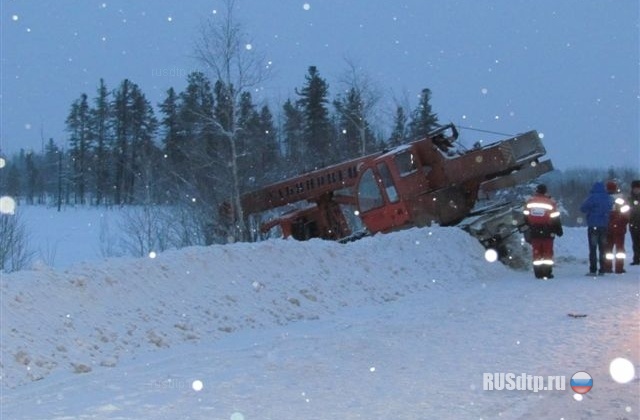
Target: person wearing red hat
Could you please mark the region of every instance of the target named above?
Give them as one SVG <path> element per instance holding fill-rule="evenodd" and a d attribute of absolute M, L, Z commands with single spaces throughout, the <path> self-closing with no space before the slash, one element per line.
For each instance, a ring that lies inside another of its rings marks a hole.
<path fill-rule="evenodd" d="M 609 220 L 607 232 L 607 239 L 605 251 L 605 258 L 604 271 L 609 273 L 614 272 L 620 274 L 625 272 L 624 263 L 626 256 L 624 244 L 628 221 L 628 215 L 630 208 L 623 196 L 619 192 L 618 186 L 615 181 L 608 181 L 606 185 L 607 193 L 611 195 L 613 199 L 613 205 L 609 215 Z"/>
<path fill-rule="evenodd" d="M 560 213 L 554 200 L 547 195 L 547 187 L 543 183 L 537 186 L 535 194 L 526 202 L 524 212 L 525 222 L 528 227 L 528 239 L 531 244 L 533 253 L 533 267 L 535 277 L 541 279 L 550 279 L 554 277 L 552 270 L 554 262 L 553 244 L 555 236 L 563 236 L 563 231 L 560 219 Z"/>

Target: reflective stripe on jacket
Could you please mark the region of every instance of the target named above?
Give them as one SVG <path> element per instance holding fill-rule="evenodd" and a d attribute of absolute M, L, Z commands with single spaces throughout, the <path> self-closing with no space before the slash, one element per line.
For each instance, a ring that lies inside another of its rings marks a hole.
<path fill-rule="evenodd" d="M 524 212 L 526 222 L 530 229 L 532 238 L 549 238 L 561 232 L 560 214 L 554 200 L 544 194 L 536 193 L 526 202 Z"/>

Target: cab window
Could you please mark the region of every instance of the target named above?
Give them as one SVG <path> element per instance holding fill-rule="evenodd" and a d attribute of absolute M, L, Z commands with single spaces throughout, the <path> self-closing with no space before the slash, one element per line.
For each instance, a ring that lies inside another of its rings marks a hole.
<path fill-rule="evenodd" d="M 391 203 L 396 203 L 399 199 L 390 171 L 386 163 L 383 162 L 377 165 L 380 174 L 382 182 L 386 192 L 388 198 Z"/>
<path fill-rule="evenodd" d="M 406 176 L 415 172 L 418 168 L 418 164 L 415 156 L 410 149 L 402 152 L 395 155 L 395 162 L 399 172 L 402 177 Z"/>
<path fill-rule="evenodd" d="M 382 195 L 373 173 L 372 169 L 367 169 L 362 175 L 359 187 L 358 196 L 359 206 L 361 212 L 366 212 L 370 210 L 381 206 L 384 204 Z"/>

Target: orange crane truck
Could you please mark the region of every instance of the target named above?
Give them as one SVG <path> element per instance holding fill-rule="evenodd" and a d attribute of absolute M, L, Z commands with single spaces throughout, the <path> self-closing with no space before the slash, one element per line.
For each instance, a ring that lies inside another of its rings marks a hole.
<path fill-rule="evenodd" d="M 260 226 L 263 233 L 280 226 L 283 236 L 303 240 L 314 238 L 345 240 L 359 236 L 437 223 L 444 226 L 462 224 L 465 229 L 475 236 L 486 246 L 495 246 L 522 225 L 521 213 L 508 204 L 480 210 L 474 210 L 480 194 L 510 187 L 528 182 L 553 169 L 551 161 L 539 161 L 546 151 L 536 131 L 531 131 L 481 147 L 477 146 L 469 150 L 460 150 L 457 144 L 458 130 L 453 124 L 438 127 L 425 137 L 407 144 L 319 169 L 248 192 L 241 197 L 244 215 L 249 216 L 279 208 L 295 207 Z M 353 217 L 345 217 L 345 208 L 360 218 L 363 228 L 355 233 L 349 221 Z"/>

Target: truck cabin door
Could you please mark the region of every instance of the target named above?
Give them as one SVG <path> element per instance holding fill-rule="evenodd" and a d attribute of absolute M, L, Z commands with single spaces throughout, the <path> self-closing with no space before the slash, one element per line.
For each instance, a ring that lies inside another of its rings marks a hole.
<path fill-rule="evenodd" d="M 401 200 L 387 163 L 383 161 L 370 166 L 363 171 L 357 185 L 357 206 L 360 217 L 367 228 L 371 233 L 384 232 L 392 230 L 397 227 L 405 224 L 409 219 L 405 204 Z"/>

